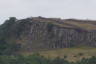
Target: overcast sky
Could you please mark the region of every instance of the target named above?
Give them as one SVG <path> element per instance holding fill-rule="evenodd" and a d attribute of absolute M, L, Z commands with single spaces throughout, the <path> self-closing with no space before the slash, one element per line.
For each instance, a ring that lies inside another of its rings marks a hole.
<path fill-rule="evenodd" d="M 4 21 L 5 20 L 9 17 L 13 17 L 13 16 L 18 18 L 21 19 L 19 18 L 24 18 L 34 16 L 38 16 L 49 17 L 53 17 L 66 18 L 70 18 L 85 19 L 91 19 L 96 20 L 96 0 L 0 0 L 0 23 L 3 23 Z"/>

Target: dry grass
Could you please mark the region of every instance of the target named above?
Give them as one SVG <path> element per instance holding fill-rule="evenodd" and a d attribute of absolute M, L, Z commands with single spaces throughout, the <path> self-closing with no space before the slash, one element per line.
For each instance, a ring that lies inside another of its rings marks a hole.
<path fill-rule="evenodd" d="M 40 54 L 41 55 L 47 58 L 56 58 L 57 57 L 64 58 L 64 56 L 67 56 L 66 60 L 71 61 L 77 61 L 81 59 L 82 58 L 90 58 L 92 56 L 96 56 L 96 48 L 66 48 L 62 49 L 52 50 L 47 51 L 43 51 L 39 52 Z M 79 54 L 82 53 L 82 55 Z"/>
<path fill-rule="evenodd" d="M 74 25 L 83 29 L 90 30 L 96 30 L 96 25 L 90 24 L 92 23 L 89 23 L 85 22 L 87 23 L 77 22 L 72 22 L 74 21 L 70 22 L 71 21 L 67 22 L 69 21 L 65 22 L 66 23 L 68 23 Z"/>

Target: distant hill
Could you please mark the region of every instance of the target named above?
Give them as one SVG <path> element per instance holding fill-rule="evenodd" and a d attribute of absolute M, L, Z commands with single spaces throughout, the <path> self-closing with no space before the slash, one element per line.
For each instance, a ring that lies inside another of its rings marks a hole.
<path fill-rule="evenodd" d="M 14 50 L 16 52 L 30 52 L 42 50 L 48 50 L 62 48 L 68 48 L 84 46 L 87 47 L 96 47 L 96 21 L 94 20 L 84 20 L 72 19 L 68 19 L 52 18 L 36 17 L 28 18 L 19 20 L 14 17 L 11 17 L 11 18 L 5 21 L 5 23 L 0 26 L 0 44 L 2 47 L 2 49 L 13 52 L 14 54 Z M 2 44 L 3 44 L 6 43 L 8 47 L 7 48 L 5 47 L 3 48 Z"/>

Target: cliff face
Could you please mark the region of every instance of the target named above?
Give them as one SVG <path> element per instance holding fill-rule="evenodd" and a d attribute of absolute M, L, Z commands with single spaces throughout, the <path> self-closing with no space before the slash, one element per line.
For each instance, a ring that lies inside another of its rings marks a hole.
<path fill-rule="evenodd" d="M 8 41 L 13 42 L 13 41 L 16 42 L 17 45 L 21 51 L 32 51 L 39 50 L 50 49 L 63 48 L 67 48 L 74 47 L 83 46 L 96 47 L 96 27 L 95 23 L 96 23 L 95 21 L 83 20 L 67 19 L 64 20 L 56 18 L 47 18 L 37 17 L 33 17 L 35 18 L 30 18 L 19 20 L 18 20 L 12 25 L 10 30 L 8 31 L 12 30 L 11 31 L 9 34 L 8 32 L 9 36 Z"/>

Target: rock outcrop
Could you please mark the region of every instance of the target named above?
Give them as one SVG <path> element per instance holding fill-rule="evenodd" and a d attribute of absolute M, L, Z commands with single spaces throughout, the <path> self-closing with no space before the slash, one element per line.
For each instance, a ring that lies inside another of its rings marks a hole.
<path fill-rule="evenodd" d="M 8 34 L 9 36 L 7 40 L 7 41 L 12 42 L 16 42 L 17 46 L 22 51 L 31 51 L 42 50 L 49 49 L 64 48 L 68 48 L 81 46 L 96 47 L 96 21 L 86 20 L 69 19 L 65 19 L 53 18 L 49 18 L 37 17 L 33 17 L 31 18 L 23 19 L 19 20 L 15 20 L 17 21 L 13 24 L 12 23 L 11 29 L 10 29 Z"/>

